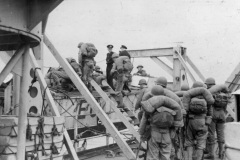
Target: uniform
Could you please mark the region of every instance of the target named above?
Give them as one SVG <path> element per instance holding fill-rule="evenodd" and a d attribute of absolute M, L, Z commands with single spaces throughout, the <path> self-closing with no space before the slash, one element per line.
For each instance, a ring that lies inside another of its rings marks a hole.
<path fill-rule="evenodd" d="M 211 119 L 212 115 L 212 110 L 211 106 L 214 102 L 214 100 L 211 94 L 206 88 L 202 87 L 197 87 L 185 92 L 183 99 L 183 103 L 185 108 L 188 113 L 187 117 L 185 144 L 186 149 L 187 147 L 188 156 L 188 160 L 192 160 L 193 154 L 193 149 L 195 146 L 196 152 L 196 160 L 201 160 L 203 155 L 203 149 L 205 148 L 207 136 L 208 134 L 208 128 L 207 123 L 209 126 L 209 122 L 205 120 L 207 119 Z"/>
<path fill-rule="evenodd" d="M 112 54 L 115 52 L 109 52 L 111 53 L 107 53 L 106 63 L 107 63 L 106 71 L 107 83 L 111 86 L 114 91 L 115 89 L 115 88 L 113 84 L 113 77 L 110 73 L 113 66 L 114 62 L 112 59 Z"/>
<path fill-rule="evenodd" d="M 90 83 L 90 81 L 92 78 L 92 76 L 94 68 L 95 63 L 94 58 L 98 52 L 95 46 L 91 43 L 85 43 L 81 44 L 78 55 L 79 55 L 79 64 L 81 64 L 82 68 L 82 72 L 83 74 L 82 79 L 83 81 L 90 91 L 92 91 L 92 87 Z"/>
<path fill-rule="evenodd" d="M 124 76 L 128 74 L 132 71 L 132 69 L 133 67 L 129 58 L 127 57 L 129 56 L 121 56 L 117 58 L 112 68 L 111 73 L 113 73 L 117 71 L 118 72 L 117 77 L 117 83 L 115 91 L 122 91 L 124 84 L 124 82 L 128 81 L 128 77 Z"/>
<path fill-rule="evenodd" d="M 224 134 L 224 125 L 226 121 L 225 114 L 225 112 L 227 105 L 229 97 L 228 93 L 227 95 L 228 89 L 225 85 L 212 85 L 209 89 L 210 92 L 215 95 L 215 102 L 213 106 L 213 114 L 212 121 L 210 125 L 210 129 L 208 137 L 208 147 L 209 154 L 205 157 L 208 158 L 214 159 L 214 155 L 215 139 L 215 133 L 216 131 L 218 145 L 219 149 L 219 158 L 222 158 L 223 154 L 223 144 L 225 143 Z M 226 99 L 220 99 L 220 102 L 226 103 L 222 106 L 220 104 L 219 106 L 218 101 L 219 103 L 217 94 L 220 93 L 220 95 L 223 94 L 219 92 L 223 92 L 224 96 L 226 96 Z"/>
<path fill-rule="evenodd" d="M 182 122 L 181 123 L 182 120 L 181 107 L 173 100 L 167 97 L 163 96 L 155 96 L 146 101 L 142 102 L 142 105 L 144 109 L 150 116 L 149 119 L 150 119 L 151 131 L 151 137 L 148 141 L 148 143 L 147 160 L 169 160 L 171 152 L 172 144 L 171 140 L 170 127 L 180 127 Z M 170 115 L 164 116 L 165 112 L 168 112 L 168 114 L 171 114 L 171 117 L 168 116 Z M 160 121 L 163 120 L 162 123 L 166 125 L 162 125 L 158 123 L 155 123 Z M 147 108 L 152 108 L 150 107 L 157 109 L 155 110 L 154 110 L 150 109 L 149 111 Z M 153 112 L 150 113 L 149 114 L 150 110 Z M 161 111 L 163 115 L 162 117 L 161 115 Z M 158 121 L 154 120 L 158 119 Z"/>

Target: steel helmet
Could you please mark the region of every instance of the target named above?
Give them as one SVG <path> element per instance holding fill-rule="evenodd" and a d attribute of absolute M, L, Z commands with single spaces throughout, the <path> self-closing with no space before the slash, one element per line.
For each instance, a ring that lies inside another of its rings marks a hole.
<path fill-rule="evenodd" d="M 145 79 L 141 79 L 140 81 L 139 79 L 139 84 L 137 85 L 142 85 L 143 84 L 147 85 L 147 83 Z"/>
<path fill-rule="evenodd" d="M 95 69 L 99 69 L 100 71 L 100 67 L 97 65 L 96 64 Z"/>
<path fill-rule="evenodd" d="M 189 86 L 190 85 L 184 84 L 181 86 L 181 91 L 188 91 L 190 89 Z"/>
<path fill-rule="evenodd" d="M 211 77 L 210 77 L 205 80 L 205 84 L 210 85 L 215 85 L 215 79 Z"/>
<path fill-rule="evenodd" d="M 192 88 L 203 87 L 204 87 L 204 84 L 202 82 L 196 81 L 195 83 L 194 81 Z"/>
<path fill-rule="evenodd" d="M 120 56 L 116 53 L 113 53 L 112 56 L 112 58 L 118 58 Z"/>
<path fill-rule="evenodd" d="M 85 43 L 81 42 L 80 42 L 77 47 L 80 48 L 81 48 L 81 45 Z"/>
<path fill-rule="evenodd" d="M 164 77 L 160 77 L 158 78 L 157 78 L 156 82 L 155 80 L 156 85 L 160 85 L 164 87 L 168 86 L 167 85 L 167 79 Z"/>
<path fill-rule="evenodd" d="M 164 90 L 162 86 L 156 85 L 154 86 L 153 86 L 151 90 L 151 94 L 155 96 L 158 95 L 164 95 Z"/>
<path fill-rule="evenodd" d="M 143 69 L 143 65 L 138 65 L 137 68 L 142 67 Z"/>

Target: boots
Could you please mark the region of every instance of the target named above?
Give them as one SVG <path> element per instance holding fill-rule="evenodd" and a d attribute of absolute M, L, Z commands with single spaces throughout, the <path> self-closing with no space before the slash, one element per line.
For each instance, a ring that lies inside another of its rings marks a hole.
<path fill-rule="evenodd" d="M 219 154 L 218 154 L 220 159 L 223 159 L 224 154 L 223 151 L 224 150 L 223 145 L 224 143 L 219 142 L 218 144 L 219 150 Z"/>
<path fill-rule="evenodd" d="M 193 152 L 193 147 L 187 147 L 187 150 L 188 160 L 192 160 Z"/>
<path fill-rule="evenodd" d="M 203 150 L 201 149 L 196 149 L 195 154 L 196 152 L 196 159 L 194 160 L 202 160 L 203 156 Z"/>
<path fill-rule="evenodd" d="M 206 159 L 214 160 L 214 152 L 215 144 L 209 144 L 209 149 L 208 147 L 209 151 L 209 152 L 210 153 L 205 156 L 203 157 Z"/>

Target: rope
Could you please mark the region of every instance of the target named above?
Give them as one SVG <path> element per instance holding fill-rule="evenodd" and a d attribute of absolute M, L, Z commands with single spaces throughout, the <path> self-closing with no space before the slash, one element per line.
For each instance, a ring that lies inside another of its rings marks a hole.
<path fill-rule="evenodd" d="M 42 105 L 42 109 L 41 114 L 42 116 L 45 112 L 45 110 L 48 105 L 47 103 L 47 106 L 45 106 L 45 97 L 44 99 L 46 92 L 47 87 L 48 89 L 47 85 L 42 94 L 42 102 L 43 100 Z"/>
<path fill-rule="evenodd" d="M 18 106 L 19 108 L 19 104 L 17 104 L 12 107 L 10 109 L 6 114 L 7 115 L 12 114 L 12 110 L 13 112 Z"/>

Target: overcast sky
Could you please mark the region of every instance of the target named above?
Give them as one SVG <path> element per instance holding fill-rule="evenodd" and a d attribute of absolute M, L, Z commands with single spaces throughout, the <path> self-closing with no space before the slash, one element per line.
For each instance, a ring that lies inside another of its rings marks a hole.
<path fill-rule="evenodd" d="M 187 54 L 200 70 L 205 77 L 214 76 L 218 83 L 223 83 L 234 69 L 240 61 L 240 0 L 186 0 L 182 1 L 168 0 L 103 0 L 64 0 L 50 15 L 48 21 L 46 32 L 49 38 L 61 54 L 65 57 L 72 57 L 77 58 L 78 49 L 76 45 L 80 42 L 89 42 L 94 43 L 99 52 L 95 59 L 104 71 L 106 66 L 105 61 L 107 50 L 106 45 L 110 44 L 114 45 L 114 51 L 118 52 L 119 48 L 122 44 L 126 45 L 129 49 L 142 49 L 168 47 L 174 47 L 178 44 L 182 45 L 187 48 Z M 149 59 L 134 59 L 134 65 L 143 64 L 147 72 L 154 76 L 166 75 L 154 62 Z M 59 66 L 51 55 L 47 48 L 44 48 L 45 58 L 45 66 Z"/>

